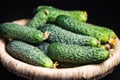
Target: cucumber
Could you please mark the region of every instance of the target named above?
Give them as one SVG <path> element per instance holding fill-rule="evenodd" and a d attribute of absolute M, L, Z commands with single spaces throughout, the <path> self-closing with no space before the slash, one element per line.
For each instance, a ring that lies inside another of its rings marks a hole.
<path fill-rule="evenodd" d="M 99 30 L 105 34 L 107 34 L 109 36 L 109 40 L 111 38 L 115 39 L 116 37 L 116 33 L 112 30 L 106 27 L 103 27 L 99 26 Z"/>
<path fill-rule="evenodd" d="M 0 33 L 3 37 L 15 39 L 21 40 L 31 43 L 41 43 L 45 38 L 43 33 L 39 30 L 34 29 L 26 26 L 23 26 L 16 24 L 8 22 L 0 24 Z"/>
<path fill-rule="evenodd" d="M 109 38 L 108 43 L 114 46 L 115 45 L 116 37 L 117 37 L 116 33 L 112 30 L 108 28 L 104 27 L 99 29 L 99 30 L 105 34 L 108 35 Z"/>
<path fill-rule="evenodd" d="M 63 15 L 61 15 L 57 17 L 55 22 L 56 24 L 57 25 L 58 25 L 63 28 L 71 31 L 76 33 L 85 35 L 92 36 L 96 38 L 102 42 L 103 43 L 105 43 L 109 41 L 111 37 L 112 38 L 115 38 L 116 36 L 116 34 L 111 30 L 107 28 L 100 26 L 95 25 L 91 25 L 91 24 L 79 21 L 78 20 L 73 18 L 69 16 Z"/>
<path fill-rule="evenodd" d="M 69 31 L 63 29 L 58 26 L 57 26 L 53 24 L 45 24 L 39 28 L 42 32 L 46 32 L 46 31 L 50 32 L 50 34 L 47 40 L 47 41 L 51 43 L 56 42 L 64 43 L 69 44 L 86 45 L 93 46 L 98 46 L 98 40 L 95 38 L 90 36 L 86 36 L 78 34 L 73 33 Z"/>
<path fill-rule="evenodd" d="M 48 55 L 50 58 L 59 62 L 71 63 L 76 64 L 82 65 L 89 64 L 95 64 L 100 63 L 104 61 L 109 58 L 109 52 L 106 50 L 101 48 L 89 46 L 84 46 L 74 45 L 70 45 L 62 43 L 53 43 L 49 45 L 48 48 L 48 53 L 49 53 Z"/>
<path fill-rule="evenodd" d="M 115 32 L 109 28 L 101 26 L 97 26 L 98 25 L 89 24 L 95 27 L 96 26 L 97 28 L 96 29 L 105 34 L 109 37 L 108 43 L 113 44 L 114 44 L 114 42 L 116 38 L 117 37 Z"/>
<path fill-rule="evenodd" d="M 48 21 L 48 14 L 47 14 L 45 9 L 44 8 L 40 8 L 42 9 L 37 13 L 36 13 L 32 19 L 31 19 L 27 25 L 28 26 L 32 28 L 33 28 L 37 29 L 38 27 L 43 25 L 44 24 Z"/>
<path fill-rule="evenodd" d="M 56 17 L 59 15 L 63 14 L 68 15 L 81 21 L 86 21 L 87 19 L 87 13 L 85 11 L 75 10 L 70 11 L 64 10 L 59 9 L 51 6 L 38 6 L 35 10 L 35 15 L 34 16 L 28 24 L 29 27 L 36 28 L 36 29 L 40 26 L 47 22 L 47 21 L 53 23 L 54 22 Z"/>
<path fill-rule="evenodd" d="M 81 66 L 82 65 L 76 64 L 74 64 L 62 62 L 57 62 L 58 65 L 54 65 L 58 68 L 69 68 Z M 50 44 L 51 43 L 44 42 L 42 43 L 38 46 L 39 49 L 48 55 L 49 54 L 48 51 L 48 47 Z M 56 63 L 56 61 L 53 62 Z"/>
<path fill-rule="evenodd" d="M 50 44 L 51 43 L 44 42 L 39 45 L 38 46 L 39 49 L 45 53 L 47 53 L 47 49 Z"/>
<path fill-rule="evenodd" d="M 7 50 L 9 54 L 15 58 L 30 64 L 38 66 L 49 67 L 53 67 L 53 61 L 45 54 L 39 49 L 38 48 L 24 42 L 15 40 L 13 41 L 8 44 L 7 45 Z"/>

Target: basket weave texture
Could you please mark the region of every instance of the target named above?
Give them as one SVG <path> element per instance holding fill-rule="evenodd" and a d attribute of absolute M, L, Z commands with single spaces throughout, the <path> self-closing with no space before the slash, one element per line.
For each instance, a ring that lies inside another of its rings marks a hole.
<path fill-rule="evenodd" d="M 88 65 L 82 66 L 71 68 L 52 69 L 48 68 L 41 67 L 28 64 L 18 60 L 9 55 L 6 51 L 5 47 L 6 45 L 4 40 L 2 39 L 0 39 L 0 61 L 7 70 L 19 76 L 21 76 L 28 79 L 33 80 L 85 80 L 83 79 L 92 80 L 97 80 L 107 75 L 113 71 L 116 66 L 120 63 L 120 41 L 118 37 L 116 40 L 116 42 L 114 47 L 114 51 L 112 56 L 105 61 L 99 64 L 93 65 Z"/>

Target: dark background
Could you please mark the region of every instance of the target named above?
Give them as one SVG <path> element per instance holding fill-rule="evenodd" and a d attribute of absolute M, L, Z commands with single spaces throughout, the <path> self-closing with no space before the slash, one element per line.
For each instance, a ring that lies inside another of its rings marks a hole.
<path fill-rule="evenodd" d="M 33 16 L 32 12 L 34 8 L 35 8 L 40 5 L 50 5 L 61 9 L 68 10 L 74 10 L 76 9 L 83 10 L 87 11 L 88 15 L 88 20 L 87 22 L 98 25 L 107 27 L 115 31 L 115 32 L 118 36 L 120 39 L 120 28 L 119 30 L 120 25 L 119 23 L 120 15 L 119 2 L 116 1 L 118 0 L 111 0 L 113 1 L 105 0 L 87 0 L 27 0 L 1 0 L 0 3 L 0 23 L 9 21 L 13 21 L 19 19 L 28 18 L 32 18 Z M 24 78 L 18 77 L 12 73 L 8 72 L 2 65 L 0 62 L 0 80 L 25 80 Z M 102 79 L 100 80 L 120 80 L 120 65 L 118 65 L 113 72 L 113 73 L 108 75 Z"/>

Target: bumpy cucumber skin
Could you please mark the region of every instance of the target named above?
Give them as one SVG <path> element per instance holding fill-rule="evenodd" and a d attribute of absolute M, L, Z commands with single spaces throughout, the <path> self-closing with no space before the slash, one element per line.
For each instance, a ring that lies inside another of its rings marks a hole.
<path fill-rule="evenodd" d="M 77 64 L 83 65 L 86 64 L 91 64 L 103 62 L 105 60 L 109 58 L 109 52 L 106 50 L 101 48 L 88 46 L 83 46 L 73 45 L 69 45 L 61 43 L 53 43 L 49 45 L 48 50 L 48 54 L 49 52 L 48 56 L 52 58 L 51 59 L 61 62 L 65 62 Z"/>
<path fill-rule="evenodd" d="M 51 43 L 56 42 L 64 43 L 69 44 L 86 45 L 93 46 L 97 46 L 98 44 L 98 40 L 96 38 L 89 36 L 85 36 L 73 33 L 69 31 L 63 29 L 53 24 L 45 24 L 39 28 L 42 32 L 49 31 L 50 33 L 50 35 L 47 40 Z"/>
<path fill-rule="evenodd" d="M 42 51 L 47 54 L 47 49 L 50 44 L 51 43 L 44 42 L 42 43 L 39 45 L 38 44 L 38 48 Z"/>
<path fill-rule="evenodd" d="M 110 40 L 110 38 L 115 39 L 116 37 L 116 33 L 112 30 L 109 28 L 101 26 L 99 26 L 92 24 L 86 23 L 89 25 L 93 26 L 94 27 L 101 32 L 107 35 L 109 38 Z"/>
<path fill-rule="evenodd" d="M 87 13 L 85 11 L 77 10 L 73 10 L 69 11 L 71 10 L 67 11 L 69 10 L 64 10 L 60 9 L 50 6 L 38 6 L 38 9 L 37 7 L 36 12 L 38 12 L 42 9 L 40 8 L 45 8 L 43 9 L 48 10 L 49 14 L 50 14 L 49 17 L 48 21 L 53 23 L 55 20 L 55 18 L 59 15 L 63 15 L 61 14 L 68 15 L 79 20 L 80 21 L 86 22 L 87 20 Z"/>
<path fill-rule="evenodd" d="M 8 22 L 0 24 L 0 32 L 2 35 L 3 36 L 9 38 L 21 40 L 31 43 L 40 43 L 44 40 L 44 36 L 42 32 L 39 30 L 35 30 L 37 29 L 30 28 L 26 26 L 22 26 L 20 25 Z"/>
<path fill-rule="evenodd" d="M 55 23 L 63 28 L 64 28 L 71 31 L 76 33 L 85 35 L 92 36 L 100 40 L 101 40 L 102 43 L 106 43 L 110 38 L 110 36 L 113 37 L 111 36 L 115 37 L 116 36 L 114 32 L 111 30 L 110 29 L 99 26 L 93 25 L 83 22 L 81 22 L 69 16 L 63 15 L 61 15 L 57 17 Z"/>
<path fill-rule="evenodd" d="M 51 59 L 39 49 L 38 48 L 31 45 L 23 42 L 21 41 L 13 40 L 15 41 L 10 42 L 7 46 L 7 50 L 10 54 L 11 55 L 16 58 L 25 62 L 31 64 L 38 66 L 49 67 L 53 67 L 53 63 Z"/>
<path fill-rule="evenodd" d="M 109 40 L 111 38 L 115 39 L 116 37 L 116 33 L 112 30 L 108 28 L 104 27 L 100 28 L 99 28 L 101 32 L 102 32 L 108 35 L 109 36 Z"/>
<path fill-rule="evenodd" d="M 77 19 L 81 21 L 86 21 L 87 19 L 87 13 L 86 15 L 85 11 L 76 10 L 72 11 L 61 10 L 51 6 L 39 6 L 36 10 L 35 15 L 32 19 L 28 24 L 29 27 L 32 27 L 37 29 L 38 27 L 42 25 L 46 22 L 47 22 L 47 21 L 52 23 L 56 20 L 55 19 L 58 15 L 62 15 L 62 14 L 70 16 Z"/>
<path fill-rule="evenodd" d="M 48 14 L 46 14 L 46 10 L 43 8 L 41 8 L 39 12 L 37 12 L 27 25 L 28 26 L 36 29 L 40 26 L 41 26 L 47 22 L 48 18 Z"/>

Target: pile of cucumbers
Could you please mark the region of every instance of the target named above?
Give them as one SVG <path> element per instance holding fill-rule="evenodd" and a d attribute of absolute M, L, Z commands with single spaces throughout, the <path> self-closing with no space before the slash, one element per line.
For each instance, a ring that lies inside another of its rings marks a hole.
<path fill-rule="evenodd" d="M 13 57 L 26 63 L 31 64 L 35 66 L 40 66 L 49 68 L 53 68 L 55 67 L 60 68 L 64 68 L 81 66 L 91 64 L 98 64 L 108 59 L 110 55 L 109 51 L 115 43 L 116 35 L 114 31 L 110 29 L 103 26 L 93 25 L 95 24 L 90 24 L 86 22 L 88 17 L 86 11 L 78 10 L 66 11 L 68 10 L 62 10 L 51 6 L 47 6 L 41 5 L 34 9 L 34 16 L 27 25 L 23 26 L 24 25 L 20 25 L 10 22 L 5 22 L 0 24 L 0 35 L 4 38 L 10 40 L 7 44 L 6 47 L 6 51 Z M 109 49 L 106 47 L 106 43 L 107 44 L 111 45 Z"/>

